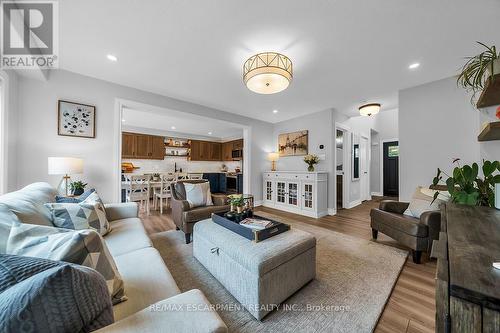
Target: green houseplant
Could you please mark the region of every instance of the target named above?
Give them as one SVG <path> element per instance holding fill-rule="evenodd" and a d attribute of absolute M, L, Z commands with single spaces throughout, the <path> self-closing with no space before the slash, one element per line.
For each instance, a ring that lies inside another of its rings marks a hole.
<path fill-rule="evenodd" d="M 453 163 L 457 165 L 454 169 L 451 176 L 447 174 L 438 168 L 436 177 L 432 180 L 434 186 L 438 185 L 443 182 L 443 174 L 447 177 L 445 183 L 448 191 L 451 197 L 451 201 L 459 204 L 494 207 L 495 198 L 494 195 L 494 187 L 496 183 L 500 183 L 500 161 L 483 161 L 482 170 L 484 179 L 479 176 L 479 167 L 477 163 L 470 165 L 465 165 L 461 166 L 459 158 L 453 160 Z M 439 196 L 439 190 L 434 195 L 434 200 Z"/>
<path fill-rule="evenodd" d="M 471 103 L 473 102 L 477 93 L 483 90 L 487 81 L 495 74 L 500 73 L 500 52 L 498 54 L 495 46 L 489 46 L 480 42 L 476 42 L 485 48 L 485 50 L 476 56 L 468 57 L 466 62 L 457 78 L 457 84 L 467 90 L 472 92 Z"/>
<path fill-rule="evenodd" d="M 72 194 L 76 196 L 78 196 L 84 193 L 84 190 L 87 185 L 87 183 L 83 183 L 82 181 L 75 181 L 70 183 L 70 189 Z"/>
<path fill-rule="evenodd" d="M 237 211 L 239 213 L 241 213 L 243 211 L 244 203 L 243 195 L 239 194 L 231 194 L 233 195 L 228 195 L 228 201 L 230 205 L 231 209 L 231 211 L 235 211 L 235 207 Z"/>

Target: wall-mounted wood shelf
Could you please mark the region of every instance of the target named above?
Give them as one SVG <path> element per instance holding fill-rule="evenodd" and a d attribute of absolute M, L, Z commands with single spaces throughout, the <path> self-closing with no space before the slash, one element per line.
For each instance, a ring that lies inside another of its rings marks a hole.
<path fill-rule="evenodd" d="M 482 142 L 487 141 L 500 140 L 500 121 L 496 122 L 493 122 L 488 124 L 482 131 L 479 135 L 478 137 L 478 141 Z"/>
<path fill-rule="evenodd" d="M 485 87 L 477 103 L 477 108 L 483 108 L 498 105 L 500 105 L 500 74 L 495 74 L 492 79 L 488 79 L 486 83 Z"/>
<path fill-rule="evenodd" d="M 165 144 L 165 147 L 170 148 L 184 149 L 188 149 L 191 147 L 188 145 L 184 146 L 180 146 Z"/>

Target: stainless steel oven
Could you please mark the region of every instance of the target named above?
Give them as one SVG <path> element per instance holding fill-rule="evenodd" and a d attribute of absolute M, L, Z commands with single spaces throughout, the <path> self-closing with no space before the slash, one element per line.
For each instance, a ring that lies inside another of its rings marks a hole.
<path fill-rule="evenodd" d="M 226 177 L 226 190 L 228 194 L 236 194 L 237 192 L 237 177 L 236 175 L 228 174 Z"/>

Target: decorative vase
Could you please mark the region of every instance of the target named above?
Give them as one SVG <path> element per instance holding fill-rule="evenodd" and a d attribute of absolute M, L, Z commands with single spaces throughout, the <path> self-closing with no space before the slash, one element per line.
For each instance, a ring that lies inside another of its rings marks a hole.
<path fill-rule="evenodd" d="M 231 203 L 230 206 L 230 211 L 233 212 L 235 211 L 235 207 L 234 204 Z"/>
<path fill-rule="evenodd" d="M 308 168 L 309 173 L 310 172 L 314 172 L 315 168 L 314 170 L 314 165 L 309 165 Z"/>
<path fill-rule="evenodd" d="M 500 209 L 500 183 L 496 183 L 495 186 L 495 207 L 498 209 Z"/>
<path fill-rule="evenodd" d="M 74 197 L 75 196 L 79 196 L 84 193 L 84 189 L 80 188 L 79 189 L 75 189 L 73 192 Z"/>
<path fill-rule="evenodd" d="M 242 206 L 237 206 L 237 213 L 240 214 L 243 212 L 243 208 L 245 207 Z"/>

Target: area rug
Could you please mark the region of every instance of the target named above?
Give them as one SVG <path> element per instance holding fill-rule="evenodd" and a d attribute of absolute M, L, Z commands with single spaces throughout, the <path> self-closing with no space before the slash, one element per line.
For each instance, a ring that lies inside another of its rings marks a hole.
<path fill-rule="evenodd" d="M 228 327 L 230 332 L 371 332 L 375 327 L 408 255 L 407 251 L 402 250 L 302 223 L 288 222 L 295 228 L 309 232 L 317 238 L 317 277 L 284 302 L 279 309 L 272 312 L 261 321 L 257 320 L 241 307 L 237 301 L 192 255 L 192 244 L 185 244 L 183 232 L 177 231 L 168 231 L 151 235 L 154 246 L 158 249 L 179 287 L 183 292 L 196 288 L 202 290 L 212 304 L 217 307 L 219 314 Z M 259 212 L 259 215 L 264 215 L 277 220 L 281 218 L 269 213 Z"/>

